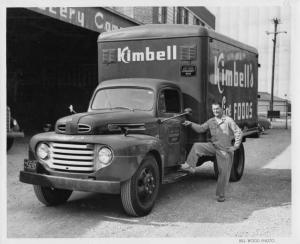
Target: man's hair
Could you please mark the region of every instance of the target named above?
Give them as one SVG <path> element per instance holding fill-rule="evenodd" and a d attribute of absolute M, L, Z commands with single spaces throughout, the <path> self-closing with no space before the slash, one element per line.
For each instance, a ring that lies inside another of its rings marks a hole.
<path fill-rule="evenodd" d="M 222 107 L 222 103 L 220 101 L 214 100 L 213 102 L 212 100 L 211 106 L 214 105 L 219 105 L 221 109 Z"/>

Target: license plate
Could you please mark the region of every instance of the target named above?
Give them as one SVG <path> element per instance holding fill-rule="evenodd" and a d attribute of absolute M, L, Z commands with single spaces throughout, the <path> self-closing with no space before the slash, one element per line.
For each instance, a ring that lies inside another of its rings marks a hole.
<path fill-rule="evenodd" d="M 37 167 L 37 165 L 38 161 L 34 160 L 30 160 L 26 159 L 24 161 L 24 170 L 31 171 L 36 171 Z"/>

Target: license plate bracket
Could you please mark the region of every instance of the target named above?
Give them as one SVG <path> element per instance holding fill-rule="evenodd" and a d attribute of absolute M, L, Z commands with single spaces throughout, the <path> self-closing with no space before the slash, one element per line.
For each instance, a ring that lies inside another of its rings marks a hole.
<path fill-rule="evenodd" d="M 38 162 L 39 161 L 35 160 L 24 159 L 24 170 L 27 171 L 31 171 L 36 172 L 37 168 Z"/>

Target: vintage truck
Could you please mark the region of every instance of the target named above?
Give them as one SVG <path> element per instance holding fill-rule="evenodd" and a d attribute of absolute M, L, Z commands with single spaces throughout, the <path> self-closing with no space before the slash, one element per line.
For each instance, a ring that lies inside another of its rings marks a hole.
<path fill-rule="evenodd" d="M 92 95 L 87 112 L 74 114 L 57 120 L 54 131 L 37 134 L 31 139 L 29 147 L 29 158 L 24 160 L 24 169 L 20 173 L 20 181 L 34 185 L 34 191 L 38 199 L 46 205 L 54 205 L 66 202 L 74 190 L 115 194 L 120 194 L 125 212 L 132 216 L 145 216 L 152 210 L 161 184 L 179 175 L 179 169 L 194 142 L 205 141 L 209 135 L 197 134 L 181 124 L 187 117 L 194 122 L 202 123 L 212 116 L 211 109 L 212 100 L 221 100 L 225 112 L 234 119 L 243 130 L 243 142 L 248 137 L 258 133 L 257 120 L 258 55 L 256 49 L 210 30 L 199 26 L 175 25 L 147 25 L 127 28 L 101 34 L 98 39 L 99 84 Z M 244 168 L 244 148 L 242 144 L 235 153 L 231 176 L 231 181 L 238 181 L 242 176 Z M 198 163 L 200 165 L 207 161 L 215 162 L 214 158 L 200 157 Z"/>

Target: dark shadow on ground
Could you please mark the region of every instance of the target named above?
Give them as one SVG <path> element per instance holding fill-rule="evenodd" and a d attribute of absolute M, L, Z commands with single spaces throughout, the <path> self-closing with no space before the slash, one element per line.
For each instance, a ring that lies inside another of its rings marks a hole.
<path fill-rule="evenodd" d="M 155 207 L 150 215 L 140 218 L 133 218 L 126 215 L 123 211 L 121 201 L 119 196 L 92 194 L 77 195 L 74 199 L 62 206 L 56 207 L 57 214 L 66 211 L 73 215 L 83 214 L 93 222 L 94 218 L 95 224 L 102 220 L 123 222 L 137 224 L 163 226 L 178 222 L 207 223 L 234 223 L 241 222 L 249 217 L 254 211 L 291 204 L 291 174 L 290 170 L 261 169 L 248 171 L 244 176 L 240 182 L 230 183 L 228 190 L 227 199 L 224 203 L 218 203 L 214 195 L 216 183 L 214 179 L 211 171 L 200 171 L 195 175 L 186 177 L 178 182 L 162 185 L 160 191 Z"/>

